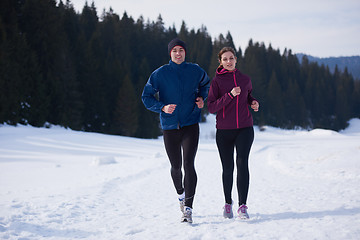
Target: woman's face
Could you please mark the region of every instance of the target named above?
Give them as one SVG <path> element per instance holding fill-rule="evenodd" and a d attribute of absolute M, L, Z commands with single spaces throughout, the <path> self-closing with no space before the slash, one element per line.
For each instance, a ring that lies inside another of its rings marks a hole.
<path fill-rule="evenodd" d="M 233 53 L 229 51 L 225 52 L 221 55 L 221 57 L 220 63 L 226 70 L 230 71 L 233 71 L 235 69 L 237 60 Z"/>
<path fill-rule="evenodd" d="M 171 59 L 174 63 L 179 64 L 180 64 L 185 61 L 185 51 L 183 47 L 179 46 L 175 46 L 171 51 L 170 53 L 171 57 Z"/>

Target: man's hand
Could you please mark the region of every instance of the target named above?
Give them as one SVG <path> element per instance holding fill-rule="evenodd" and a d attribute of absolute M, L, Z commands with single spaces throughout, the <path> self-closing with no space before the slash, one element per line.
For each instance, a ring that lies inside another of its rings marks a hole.
<path fill-rule="evenodd" d="M 197 97 L 196 99 L 196 103 L 199 109 L 202 109 L 204 106 L 204 102 L 202 97 Z"/>
<path fill-rule="evenodd" d="M 176 104 L 167 104 L 169 105 L 165 105 L 162 109 L 162 111 L 166 113 L 171 114 L 173 113 L 176 107 Z"/>

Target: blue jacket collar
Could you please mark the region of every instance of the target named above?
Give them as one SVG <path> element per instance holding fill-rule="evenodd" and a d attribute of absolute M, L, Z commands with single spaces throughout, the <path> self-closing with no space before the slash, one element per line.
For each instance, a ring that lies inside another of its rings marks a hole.
<path fill-rule="evenodd" d="M 169 62 L 170 67 L 171 66 L 177 68 L 182 68 L 186 66 L 186 61 L 185 61 L 180 64 L 178 64 L 174 62 L 171 60 Z"/>

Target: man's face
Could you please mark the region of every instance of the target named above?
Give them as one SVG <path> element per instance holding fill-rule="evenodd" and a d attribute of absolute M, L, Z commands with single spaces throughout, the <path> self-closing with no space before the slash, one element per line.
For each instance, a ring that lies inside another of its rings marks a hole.
<path fill-rule="evenodd" d="M 185 51 L 183 47 L 179 46 L 175 46 L 171 51 L 170 53 L 171 59 L 174 63 L 179 64 L 180 64 L 185 61 Z"/>

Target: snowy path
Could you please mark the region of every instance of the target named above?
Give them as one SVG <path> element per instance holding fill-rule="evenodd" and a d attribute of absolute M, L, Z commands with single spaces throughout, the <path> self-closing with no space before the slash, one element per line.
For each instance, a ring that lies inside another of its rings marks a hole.
<path fill-rule="evenodd" d="M 169 171 L 169 165 L 161 140 L 146 140 L 71 131 L 59 128 L 47 129 L 1 126 L 0 134 L 0 239 L 185 239 L 355 239 L 360 237 L 360 131 L 339 133 L 319 129 L 311 131 L 287 131 L 269 128 L 264 132 L 256 131 L 254 144 L 251 153 L 250 167 L 251 179 L 248 203 L 251 220 L 223 219 L 222 214 L 223 198 L 221 180 L 221 167 L 213 135 L 213 122 L 201 126 L 202 133 L 196 163 L 198 182 L 194 204 L 193 225 L 179 223 L 181 215 Z M 233 199 L 237 201 L 234 184 Z"/>

